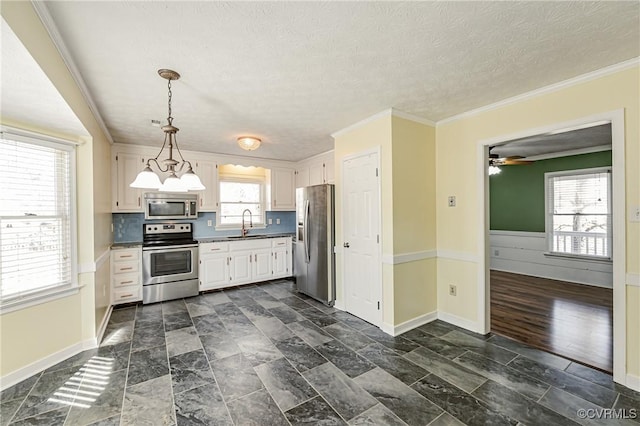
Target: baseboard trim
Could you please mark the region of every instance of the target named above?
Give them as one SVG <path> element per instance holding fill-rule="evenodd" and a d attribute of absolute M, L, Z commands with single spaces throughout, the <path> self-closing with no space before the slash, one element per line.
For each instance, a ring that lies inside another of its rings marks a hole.
<path fill-rule="evenodd" d="M 437 311 L 433 311 L 419 316 L 412 319 L 404 322 L 395 326 L 390 324 L 384 323 L 381 328 L 384 332 L 394 337 L 437 319 Z"/>
<path fill-rule="evenodd" d="M 626 381 L 625 386 L 637 392 L 640 392 L 640 376 L 636 376 L 631 374 L 627 374 L 626 377 Z"/>
<path fill-rule="evenodd" d="M 345 311 L 346 309 L 343 301 L 341 300 L 337 300 L 337 298 L 334 302 L 334 308 L 338 309 L 342 311 Z"/>
<path fill-rule="evenodd" d="M 96 346 L 99 346 L 99 344 L 102 340 L 103 337 L 111 315 L 113 310 L 113 306 L 111 305 L 108 309 L 102 321 L 100 326 L 97 331 L 96 336 Z"/>
<path fill-rule="evenodd" d="M 438 311 L 437 317 L 441 320 L 448 323 L 465 329 L 473 332 L 483 334 L 479 332 L 478 324 L 474 321 L 469 320 L 455 315 L 440 311 Z"/>
<path fill-rule="evenodd" d="M 97 347 L 95 338 L 91 338 L 74 344 L 23 367 L 0 378 L 0 392 L 36 374 L 85 350 Z"/>

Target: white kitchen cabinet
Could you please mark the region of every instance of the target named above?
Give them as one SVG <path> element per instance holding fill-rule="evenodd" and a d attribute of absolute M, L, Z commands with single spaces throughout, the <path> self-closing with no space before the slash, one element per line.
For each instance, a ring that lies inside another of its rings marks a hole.
<path fill-rule="evenodd" d="M 272 251 L 268 248 L 264 249 L 256 250 L 253 252 L 252 275 L 253 281 L 263 281 L 268 280 L 272 278 L 272 265 L 271 263 Z"/>
<path fill-rule="evenodd" d="M 273 239 L 272 246 L 272 255 L 273 259 L 272 268 L 272 278 L 280 278 L 287 277 L 292 275 L 292 271 L 291 238 L 279 238 Z"/>
<path fill-rule="evenodd" d="M 307 167 L 301 167 L 296 170 L 295 174 L 296 188 L 301 188 L 309 186 L 309 168 Z"/>
<path fill-rule="evenodd" d="M 295 210 L 295 188 L 294 169 L 277 168 L 271 168 L 269 175 L 269 186 L 270 206 L 267 210 L 278 211 L 291 211 Z"/>
<path fill-rule="evenodd" d="M 230 259 L 230 280 L 229 284 L 234 285 L 252 282 L 252 262 L 253 252 L 249 250 L 232 250 L 229 255 Z"/>
<path fill-rule="evenodd" d="M 296 187 L 301 187 L 317 185 L 329 183 L 334 183 L 335 179 L 335 171 L 333 151 L 328 152 L 300 162 L 297 164 L 296 173 Z"/>
<path fill-rule="evenodd" d="M 113 183 L 112 202 L 112 212 L 144 212 L 142 196 L 143 195 L 141 190 L 129 186 L 135 179 L 138 173 L 144 169 L 146 160 L 142 154 L 123 152 L 117 152 L 114 157 L 114 171 L 115 179 Z"/>
<path fill-rule="evenodd" d="M 238 241 L 201 243 L 199 250 L 199 268 L 200 291 L 209 290 L 291 276 L 292 270 L 291 238 L 286 236 L 281 238 L 262 238 Z"/>
<path fill-rule="evenodd" d="M 217 193 L 218 183 L 218 173 L 217 164 L 215 161 L 207 160 L 197 160 L 194 165 L 194 171 L 198 176 L 206 189 L 202 191 L 198 191 L 199 197 L 199 203 L 198 210 L 204 212 L 213 212 L 217 211 L 218 205 Z"/>
<path fill-rule="evenodd" d="M 222 288 L 228 286 L 230 281 L 228 244 L 224 242 L 219 243 L 212 243 L 200 244 L 199 249 L 199 286 L 201 291 Z"/>
<path fill-rule="evenodd" d="M 135 247 L 131 248 L 114 248 L 111 252 L 111 296 L 112 304 L 117 304 L 135 302 L 142 300 L 141 253 L 141 247 Z"/>

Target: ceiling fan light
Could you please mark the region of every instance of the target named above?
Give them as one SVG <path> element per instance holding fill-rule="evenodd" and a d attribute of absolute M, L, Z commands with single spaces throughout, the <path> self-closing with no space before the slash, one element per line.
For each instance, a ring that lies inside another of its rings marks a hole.
<path fill-rule="evenodd" d="M 245 150 L 250 151 L 257 149 L 261 144 L 261 140 L 259 138 L 244 136 L 243 137 L 239 137 L 237 140 L 238 144 L 241 148 Z"/>
<path fill-rule="evenodd" d="M 499 167 L 492 165 L 490 165 L 488 169 L 488 172 L 489 176 L 495 175 L 501 173 L 501 169 Z"/>
<path fill-rule="evenodd" d="M 191 167 L 180 177 L 180 179 L 183 185 L 190 191 L 197 191 L 206 189 L 202 183 L 200 179 L 193 171 Z"/>
<path fill-rule="evenodd" d="M 159 189 L 159 191 L 164 192 L 187 192 L 188 190 L 186 186 L 183 181 L 174 174 L 172 174 L 168 177 L 167 177 L 162 185 Z"/>
<path fill-rule="evenodd" d="M 153 189 L 158 190 L 162 185 L 162 184 L 157 174 L 151 170 L 148 164 L 137 176 L 136 178 L 129 186 L 133 188 L 149 189 Z"/>

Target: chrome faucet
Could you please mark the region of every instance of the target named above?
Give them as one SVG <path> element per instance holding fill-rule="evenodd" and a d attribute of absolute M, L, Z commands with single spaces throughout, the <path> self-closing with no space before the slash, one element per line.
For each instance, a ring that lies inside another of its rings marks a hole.
<path fill-rule="evenodd" d="M 252 213 L 249 209 L 245 209 L 242 213 L 242 237 L 244 237 L 247 235 L 248 231 L 245 226 L 245 213 L 249 212 L 250 226 L 251 228 L 252 226 Z"/>

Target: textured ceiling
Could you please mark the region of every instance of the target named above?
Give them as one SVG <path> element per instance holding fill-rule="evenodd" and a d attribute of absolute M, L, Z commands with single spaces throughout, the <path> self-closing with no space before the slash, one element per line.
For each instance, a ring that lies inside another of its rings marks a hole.
<path fill-rule="evenodd" d="M 491 153 L 495 154 L 499 157 L 508 157 L 515 156 L 522 157 L 526 159 L 533 159 L 537 156 L 553 157 L 554 155 L 571 151 L 594 148 L 611 147 L 612 141 L 612 137 L 611 124 L 610 123 L 564 132 L 553 132 L 514 140 L 502 145 L 491 147 Z"/>
<path fill-rule="evenodd" d="M 166 82 L 155 74 L 158 68 L 174 68 L 183 78 L 173 84 L 173 114 L 182 148 L 296 161 L 333 148 L 330 134 L 390 107 L 435 121 L 639 56 L 639 2 L 191 2 L 49 2 L 45 3 L 115 142 L 159 146 L 163 135 L 149 120 L 166 118 Z M 246 154 L 234 142 L 239 135 L 256 135 L 265 141 L 259 150 Z"/>
<path fill-rule="evenodd" d="M 88 133 L 54 86 L 10 28 L 3 18 L 0 23 L 1 56 L 2 64 L 0 76 L 0 109 L 4 120 L 28 124 L 38 127 L 69 135 L 88 135 Z"/>

